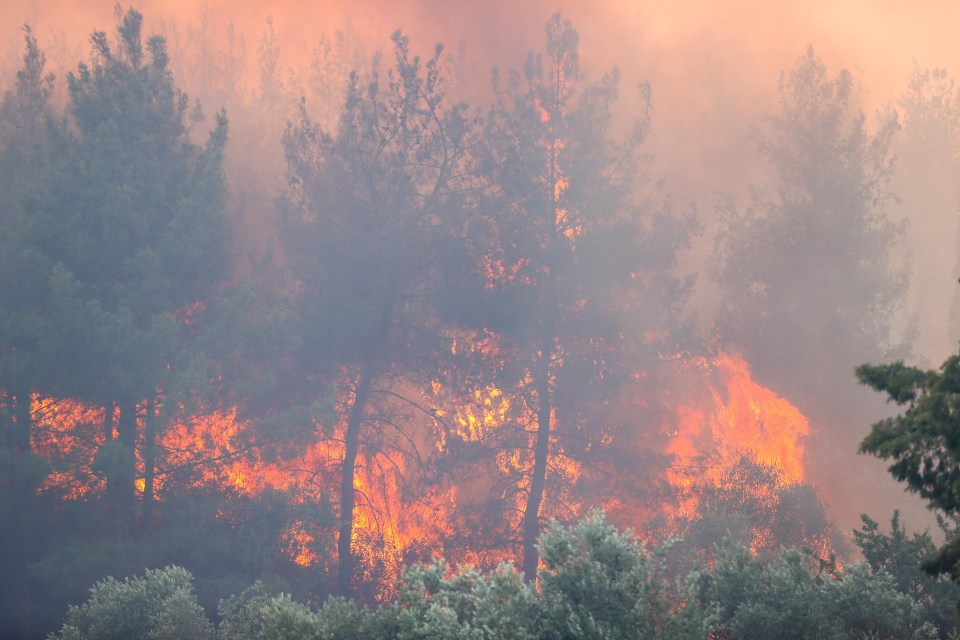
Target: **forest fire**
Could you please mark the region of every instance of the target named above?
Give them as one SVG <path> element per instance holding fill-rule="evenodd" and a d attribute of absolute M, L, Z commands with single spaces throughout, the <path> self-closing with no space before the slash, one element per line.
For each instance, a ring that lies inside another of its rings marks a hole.
<path fill-rule="evenodd" d="M 31 444 L 33 450 L 50 465 L 51 469 L 38 491 L 55 493 L 65 499 L 78 500 L 89 498 L 104 490 L 104 481 L 93 471 L 95 455 L 106 440 L 108 430 L 112 433 L 113 416 L 102 408 L 92 407 L 67 399 L 56 399 L 34 395 L 31 404 L 31 412 L 37 424 Z"/>
<path fill-rule="evenodd" d="M 904 294 L 911 286 L 904 225 L 895 219 L 894 158 L 919 137 L 897 138 L 956 97 L 946 74 L 918 69 L 908 96 L 873 119 L 858 114 L 858 80 L 844 69 L 834 73 L 812 47 L 779 76 L 779 101 L 752 100 L 750 113 L 737 108 L 744 85 L 717 80 L 682 92 L 704 122 L 688 129 L 690 107 L 660 102 L 672 57 L 641 56 L 643 67 L 604 66 L 606 43 L 580 48 L 580 34 L 561 12 L 550 17 L 526 56 L 479 69 L 514 47 L 493 46 L 476 60 L 400 28 L 380 43 L 348 32 L 307 44 L 309 67 L 292 68 L 279 39 L 285 18 L 269 19 L 248 69 L 243 34 L 216 35 L 213 24 L 228 13 L 204 9 L 202 26 L 156 21 L 117 6 L 114 31 L 94 31 L 78 60 L 64 39 L 51 66 L 32 26 L 22 29 L 23 55 L 0 92 L 0 218 L 0 445 L 0 574 L 25 577 L 22 585 L 0 582 L 0 637 L 49 637 L 54 617 L 104 576 L 175 564 L 201 578 L 198 610 L 248 618 L 277 590 L 306 603 L 303 622 L 333 613 L 350 622 L 379 609 L 410 624 L 448 588 L 472 598 L 492 579 L 520 598 L 492 590 L 491 611 L 516 606 L 512 619 L 579 625 L 550 590 L 603 583 L 626 588 L 626 609 L 647 597 L 663 599 L 662 616 L 689 616 L 685 629 L 721 629 L 711 575 L 727 569 L 812 577 L 818 587 L 844 581 L 832 559 L 862 504 L 844 475 L 869 408 L 851 393 L 866 363 L 913 355 Z M 744 159 L 722 144 L 708 152 L 725 181 L 711 209 L 696 203 L 707 179 L 675 173 L 704 164 L 676 160 L 705 123 L 743 132 L 764 103 L 772 109 L 755 126 L 756 158 Z M 569 593 L 578 604 L 618 596 Z M 830 494 L 830 517 L 811 476 Z M 567 570 L 587 571 L 589 579 L 557 577 Z M 851 569 L 852 579 L 875 580 L 875 573 Z M 866 517 L 861 542 L 876 534 Z M 960 132 L 951 113 L 942 131 Z M 668 635 L 658 622 L 642 634 Z"/>
<path fill-rule="evenodd" d="M 530 462 L 524 449 L 503 446 L 535 419 L 523 405 L 522 390 L 507 393 L 491 383 L 474 389 L 447 413 L 438 409 L 433 412 L 439 435 L 432 450 L 424 445 L 421 467 L 436 463 L 429 456 L 450 455 L 450 449 L 491 441 L 496 442 L 495 468 L 479 468 L 480 474 L 469 479 L 449 477 L 444 486 L 411 466 L 415 457 L 388 444 L 381 449 L 367 448 L 357 463 L 356 488 L 359 499 L 352 546 L 362 580 L 376 585 L 382 599 L 392 595 L 390 586 L 407 561 L 454 552 L 464 561 L 490 566 L 511 557 L 512 543 L 504 539 L 481 553 L 451 545 L 451 540 L 463 536 L 464 510 L 498 492 L 516 502 L 507 510 L 515 514 L 507 530 L 518 527 Z M 680 507 L 645 505 L 644 510 L 687 517 L 696 509 L 699 483 L 721 484 L 744 456 L 781 470 L 784 483 L 793 484 L 804 480 L 803 441 L 809 434 L 809 423 L 795 407 L 752 379 L 748 364 L 737 354 L 719 349 L 712 356 L 695 358 L 679 365 L 684 385 L 674 408 L 676 419 L 665 452 L 674 459 L 667 477 L 681 497 Z M 296 454 L 266 456 L 262 450 L 243 445 L 249 424 L 238 418 L 236 407 L 197 413 L 166 428 L 161 434 L 154 492 L 161 502 L 168 487 L 211 489 L 229 495 L 255 497 L 267 491 L 280 491 L 295 503 L 325 503 L 338 487 L 338 464 L 343 456 L 343 420 L 330 433 L 321 425 L 312 426 L 314 437 Z M 36 397 L 33 410 L 41 427 L 34 449 L 49 461 L 53 468 L 39 491 L 55 491 L 68 500 L 88 500 L 105 488 L 95 455 L 111 427 L 103 427 L 107 412 L 75 402 Z M 568 457 L 555 441 L 549 475 L 560 480 L 550 485 L 564 495 L 550 495 L 547 500 L 564 507 L 556 517 L 580 516 L 581 504 L 601 505 L 614 515 L 625 499 L 578 495 L 574 487 L 583 471 L 576 455 Z M 327 525 L 293 519 L 275 544 L 295 565 L 312 566 L 331 554 Z M 434 403 L 451 400 L 446 388 L 436 379 L 425 398 Z M 489 336 L 471 347 L 489 357 L 497 357 Z M 422 425 L 418 440 L 428 443 L 430 425 Z M 511 478 L 509 490 L 498 484 L 496 477 Z M 145 481 L 141 474 L 136 485 L 142 500 Z M 336 404 L 343 413 L 348 397 L 343 395 Z M 464 458 L 463 465 L 477 464 Z M 763 486 L 747 490 L 763 492 Z"/>
<path fill-rule="evenodd" d="M 810 434 L 810 425 L 805 416 L 791 403 L 755 381 L 751 376 L 749 364 L 737 354 L 718 347 L 713 355 L 695 358 L 681 365 L 688 379 L 689 400 L 680 400 L 675 408 L 676 420 L 666 452 L 675 458 L 669 474 L 670 481 L 683 496 L 679 512 L 689 514 L 695 509 L 697 497 L 689 492 L 697 481 L 721 482 L 725 472 L 745 456 L 761 464 L 774 467 L 779 470 L 785 483 L 794 484 L 804 481 L 804 441 Z"/>

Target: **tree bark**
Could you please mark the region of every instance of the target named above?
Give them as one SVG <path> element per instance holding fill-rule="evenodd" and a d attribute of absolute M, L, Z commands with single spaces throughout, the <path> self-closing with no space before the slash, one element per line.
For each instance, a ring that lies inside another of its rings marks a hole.
<path fill-rule="evenodd" d="M 142 454 L 144 465 L 144 484 L 140 530 L 148 530 L 152 527 L 153 513 L 155 498 L 155 476 L 157 421 L 156 404 L 150 400 L 147 404 L 145 417 L 144 438 L 142 449 Z"/>
<path fill-rule="evenodd" d="M 534 449 L 534 466 L 528 498 L 523 517 L 522 528 L 522 544 L 523 556 L 521 569 L 527 582 L 535 582 L 537 574 L 539 557 L 536 545 L 539 537 L 539 515 L 545 489 L 545 478 L 549 455 L 550 421 L 552 410 L 550 391 L 549 364 L 552 353 L 544 350 L 540 355 L 536 383 L 538 402 L 536 439 Z"/>
<path fill-rule="evenodd" d="M 340 524 L 338 542 L 338 565 L 337 588 L 338 594 L 344 597 L 351 597 L 353 593 L 354 560 L 351 549 L 355 502 L 355 478 L 356 460 L 359 448 L 359 438 L 371 383 L 378 374 L 389 342 L 389 334 L 393 319 L 395 283 L 391 281 L 386 289 L 388 293 L 382 308 L 378 333 L 367 353 L 367 357 L 362 364 L 356 386 L 345 435 L 345 449 L 342 467 Z"/>
<path fill-rule="evenodd" d="M 118 466 L 116 470 L 117 484 L 117 489 L 115 497 L 115 527 L 120 532 L 130 532 L 135 525 L 135 506 L 136 454 L 137 428 L 137 410 L 136 401 L 131 399 L 124 399 L 119 402 L 120 413 L 117 425 L 117 440 L 121 447 L 117 462 Z"/>
<path fill-rule="evenodd" d="M 359 435 L 372 378 L 371 365 L 367 364 L 361 368 L 348 421 L 345 437 L 345 449 L 342 467 L 341 506 L 339 535 L 338 540 L 338 567 L 337 590 L 342 597 L 351 597 L 354 566 L 351 548 L 355 501 L 355 472 L 359 443 Z"/>
<path fill-rule="evenodd" d="M 561 177 L 558 165 L 559 146 L 551 123 L 548 133 L 550 139 L 548 168 L 550 207 L 544 214 L 543 222 L 548 241 L 545 263 L 547 279 L 541 291 L 539 338 L 539 352 L 536 364 L 535 381 L 538 401 L 536 438 L 534 446 L 534 465 L 527 502 L 522 519 L 522 548 L 523 556 L 521 566 L 526 582 L 536 582 L 539 560 L 537 545 L 540 528 L 539 516 L 545 489 L 545 480 L 549 454 L 552 406 L 550 387 L 550 370 L 554 347 L 558 310 L 556 302 L 556 268 L 553 253 L 558 241 L 558 234 L 555 222 L 559 205 L 556 185 Z M 560 85 L 555 88 L 557 103 L 560 103 Z M 555 117 L 550 117 L 550 123 L 555 122 Z"/>
<path fill-rule="evenodd" d="M 31 408 L 32 400 L 29 388 L 25 385 L 18 385 L 11 399 L 13 405 L 13 416 L 11 448 L 15 458 L 20 458 L 31 452 L 31 443 L 32 423 Z"/>

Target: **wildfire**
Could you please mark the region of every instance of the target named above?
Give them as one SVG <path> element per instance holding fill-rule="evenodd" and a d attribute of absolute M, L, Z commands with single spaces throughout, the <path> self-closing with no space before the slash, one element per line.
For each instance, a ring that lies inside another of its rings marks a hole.
<path fill-rule="evenodd" d="M 457 410 L 455 417 L 458 435 L 468 441 L 476 441 L 482 439 L 488 431 L 504 423 L 508 416 L 511 406 L 509 398 L 504 397 L 502 391 L 494 385 L 488 385 L 484 388 L 476 388 L 473 393 L 473 402 L 466 404 Z"/>
<path fill-rule="evenodd" d="M 705 480 L 717 485 L 722 482 L 725 471 L 730 470 L 745 456 L 765 465 L 778 469 L 785 484 L 795 484 L 804 481 L 804 439 L 810 435 L 809 421 L 794 405 L 752 379 L 749 366 L 740 355 L 719 350 L 710 358 L 697 358 L 684 365 L 686 379 L 699 379 L 700 384 L 688 386 L 700 390 L 700 394 L 683 401 L 676 408 L 676 422 L 666 452 L 674 457 L 674 463 L 668 474 L 670 482 L 684 497 L 679 510 L 688 515 L 696 507 L 696 496 L 688 492 L 695 482 Z"/>
<path fill-rule="evenodd" d="M 113 417 L 103 408 L 89 406 L 70 399 L 57 399 L 34 394 L 31 403 L 31 412 L 34 423 L 31 445 L 33 452 L 47 460 L 52 468 L 40 488 L 40 492 L 49 492 L 61 495 L 64 499 L 79 500 L 98 495 L 104 488 L 103 478 L 94 471 L 95 456 L 113 428 Z"/>
<path fill-rule="evenodd" d="M 536 418 L 526 399 L 530 392 L 529 374 L 519 376 L 512 390 L 490 382 L 474 384 L 452 372 L 453 381 L 434 379 L 419 396 L 425 407 L 448 407 L 422 412 L 402 438 L 383 436 L 361 449 L 356 472 L 357 510 L 354 525 L 353 547 L 360 580 L 379 585 L 377 597 L 388 598 L 392 581 L 405 564 L 439 554 L 485 565 L 512 557 L 511 531 L 517 532 L 532 463 L 528 437 Z M 674 405 L 676 418 L 665 451 L 674 457 L 667 479 L 683 498 L 673 509 L 677 515 L 690 515 L 697 506 L 696 484 L 738 482 L 730 472 L 744 455 L 778 469 L 785 484 L 799 483 L 804 477 L 804 440 L 810 433 L 809 423 L 796 407 L 752 379 L 749 366 L 738 354 L 717 350 L 713 356 L 668 362 L 679 369 L 685 394 Z M 343 391 L 336 407 L 341 418 L 335 425 L 308 425 L 308 442 L 297 452 L 267 454 L 250 444 L 250 425 L 238 416 L 236 407 L 212 408 L 170 422 L 158 432 L 154 496 L 163 501 L 166 492 L 191 487 L 214 489 L 235 496 L 257 496 L 267 491 L 283 491 L 294 504 L 324 504 L 339 485 L 339 463 L 343 458 L 344 417 L 350 392 Z M 66 499 L 78 500 L 101 494 L 105 485 L 95 459 L 106 439 L 113 439 L 116 414 L 69 400 L 34 397 L 33 408 L 36 424 L 33 450 L 55 464 L 40 491 L 56 491 Z M 583 503 L 598 504 L 596 497 L 586 501 L 573 489 L 585 471 L 554 437 L 548 472 L 552 488 L 545 517 L 577 516 Z M 312 566 L 331 558 L 332 529 L 294 515 L 275 545 L 296 565 Z M 487 332 L 451 340 L 451 354 L 495 365 L 503 358 L 497 335 Z M 507 501 L 500 543 L 472 548 L 478 522 L 483 524 L 485 501 Z M 432 456 L 450 455 L 453 447 L 466 456 L 456 471 L 439 480 L 425 471 Z M 614 511 L 625 505 L 623 495 L 599 503 Z M 142 461 L 136 491 L 144 496 Z M 386 414 L 402 410 L 385 404 L 378 408 Z M 758 545 L 769 532 L 757 531 Z"/>
<path fill-rule="evenodd" d="M 321 559 L 314 550 L 316 539 L 306 528 L 302 521 L 297 520 L 291 523 L 286 530 L 280 541 L 280 547 L 295 564 L 306 567 L 318 563 Z"/>

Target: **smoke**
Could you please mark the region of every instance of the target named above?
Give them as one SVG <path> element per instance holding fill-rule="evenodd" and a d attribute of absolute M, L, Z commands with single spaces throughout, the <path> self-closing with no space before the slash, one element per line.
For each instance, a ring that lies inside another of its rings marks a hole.
<path fill-rule="evenodd" d="M 541 47 L 545 18 L 558 9 L 573 22 L 581 35 L 583 66 L 592 77 L 616 65 L 623 75 L 623 113 L 637 105 L 635 86 L 648 80 L 653 88 L 655 115 L 650 144 L 658 160 L 656 177 L 665 179 L 668 191 L 679 201 L 696 199 L 706 213 L 717 190 L 737 192 L 764 176 L 748 131 L 764 113 L 774 110 L 778 77 L 810 44 L 833 71 L 848 67 L 863 82 L 862 106 L 868 116 L 897 97 L 906 86 L 915 59 L 922 65 L 960 69 L 960 48 L 955 47 L 951 27 L 960 17 L 960 7 L 932 1 L 906 6 L 896 1 L 841 3 L 827 1 L 769 3 L 758 0 L 637 3 L 623 0 L 600 0 L 590 3 L 534 0 L 451 3 L 438 0 L 361 0 L 354 2 L 289 0 L 269 3 L 207 0 L 198 8 L 196 3 L 141 0 L 129 4 L 145 13 L 147 31 L 175 24 L 181 33 L 205 16 L 222 37 L 229 22 L 246 40 L 248 86 L 255 82 L 257 44 L 271 17 L 281 49 L 281 68 L 293 71 L 307 67 L 309 48 L 320 35 L 341 31 L 364 60 L 377 50 L 389 49 L 389 34 L 401 27 L 423 53 L 442 41 L 452 53 L 464 42 L 467 48 L 465 98 L 480 98 L 488 87 L 491 66 L 519 66 L 528 50 Z M 43 48 L 89 51 L 85 41 L 92 30 L 112 28 L 114 0 L 35 0 L 29 3 L 9 3 L 0 10 L 0 34 L 7 34 L 2 65 L 7 78 L 18 61 L 16 29 L 26 21 L 35 25 Z M 51 59 L 56 72 L 70 69 L 59 60 Z"/>
<path fill-rule="evenodd" d="M 464 3 L 441 0 L 359 0 L 355 2 L 295 0 L 269 2 L 209 0 L 198 9 L 193 1 L 142 0 L 128 4 L 144 12 L 146 32 L 162 31 L 193 56 L 205 20 L 214 50 L 225 51 L 228 34 L 236 33 L 237 60 L 243 59 L 237 86 L 216 88 L 200 74 L 186 90 L 203 99 L 208 115 L 226 102 L 233 122 L 229 171 L 244 236 L 261 240 L 260 254 L 269 250 L 269 201 L 282 172 L 279 137 L 291 107 L 306 90 L 311 51 L 321 37 L 342 33 L 345 41 L 344 69 L 389 47 L 389 35 L 398 27 L 410 36 L 416 51 L 426 53 L 442 41 L 455 60 L 462 54 L 457 95 L 481 107 L 489 96 L 491 66 L 520 67 L 528 49 L 542 49 L 544 21 L 558 9 L 579 29 L 585 75 L 594 78 L 614 66 L 622 73 L 622 126 L 641 108 L 640 83 L 651 83 L 654 113 L 648 149 L 655 159 L 650 171 L 650 187 L 682 208 L 695 201 L 706 231 L 682 264 L 686 270 L 700 272 L 694 307 L 702 326 L 712 323 L 717 293 L 703 271 L 712 242 L 712 205 L 718 193 L 728 193 L 743 207 L 750 185 L 770 185 L 769 167 L 757 152 L 751 128 L 762 122 L 763 115 L 777 110 L 777 80 L 811 44 L 834 76 L 842 67 L 851 70 L 859 86 L 859 106 L 869 117 L 897 100 L 906 87 L 915 63 L 960 72 L 960 48 L 955 45 L 960 6 L 932 1 L 905 4 L 896 0 L 836 3 L 829 0 L 780 2 L 695 0 L 683 3 L 598 0 L 593 2 L 510 0 Z M 53 71 L 61 78 L 89 53 L 88 36 L 93 29 L 113 30 L 114 0 L 35 0 L 0 6 L 0 82 L 9 87 L 21 53 L 20 25 L 31 22 Z M 877 461 L 856 457 L 852 448 L 858 438 L 847 436 L 839 448 L 823 425 L 813 438 L 822 442 L 814 451 L 835 453 L 815 462 L 813 479 L 845 527 L 854 526 L 857 511 L 867 509 L 878 519 L 907 500 Z M 264 122 L 250 107 L 259 93 L 258 52 L 270 18 L 279 49 L 278 68 L 287 101 L 274 122 Z M 865 433 L 880 410 L 837 413 L 860 423 L 845 426 L 846 433 Z M 935 364 L 951 346 L 945 336 L 927 337 L 922 355 Z M 926 202 L 923 207 L 955 216 L 956 202 Z M 951 297 L 953 280 L 926 286 Z M 928 311 L 921 303 L 937 296 L 928 292 L 911 311 L 920 317 Z M 865 392 L 850 404 L 860 406 L 872 403 Z M 923 510 L 915 500 L 908 515 L 918 519 Z M 861 493 L 866 485 L 874 488 L 869 504 Z M 953 236 L 939 239 L 955 254 Z M 910 236 L 928 243 L 936 233 Z M 897 211 L 912 216 L 910 201 Z M 927 216 L 924 229 L 939 227 Z M 911 247 L 915 254 L 926 250 L 921 245 Z M 944 274 L 956 264 L 940 265 Z"/>

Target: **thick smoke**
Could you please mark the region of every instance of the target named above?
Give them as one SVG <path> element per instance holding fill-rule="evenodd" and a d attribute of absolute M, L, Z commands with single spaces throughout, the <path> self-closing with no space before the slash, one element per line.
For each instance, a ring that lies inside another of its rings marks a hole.
<path fill-rule="evenodd" d="M 208 1 L 202 5 L 144 0 L 132 4 L 146 15 L 147 29 L 167 34 L 180 81 L 191 95 L 201 98 L 210 116 L 223 103 L 230 113 L 232 126 L 227 170 L 250 268 L 271 251 L 269 206 L 283 172 L 279 137 L 302 94 L 320 119 L 327 108 L 316 82 L 334 88 L 349 69 L 379 50 L 388 50 L 390 33 L 401 27 L 419 52 L 429 51 L 442 40 L 458 65 L 457 96 L 479 107 L 490 97 L 490 68 L 517 65 L 530 48 L 539 48 L 545 19 L 559 8 L 580 32 L 584 69 L 593 78 L 615 65 L 622 73 L 621 127 L 643 103 L 639 83 L 650 82 L 654 112 L 648 150 L 654 157 L 649 174 L 651 189 L 680 208 L 695 201 L 705 231 L 682 265 L 687 272 L 699 272 L 691 313 L 705 333 L 711 331 L 720 295 L 705 271 L 715 229 L 713 203 L 721 192 L 746 207 L 750 186 L 775 186 L 771 168 L 758 153 L 753 128 L 762 125 L 764 114 L 777 111 L 777 80 L 811 44 L 833 75 L 843 67 L 854 73 L 857 105 L 873 128 L 877 112 L 892 107 L 911 117 L 903 98 L 913 72 L 931 66 L 960 72 L 960 49 L 953 44 L 960 8 L 927 1 L 907 9 L 900 1 L 848 4 L 810 2 L 650 3 L 603 0 L 591 3 L 526 1 L 467 3 L 421 0 L 338 2 L 248 2 Z M 892 184 L 903 200 L 890 214 L 907 218 L 907 243 L 900 256 L 915 256 L 916 276 L 900 326 L 918 328 L 916 358 L 934 365 L 957 346 L 946 300 L 953 300 L 957 265 L 956 216 L 955 167 L 938 163 L 931 172 L 924 169 L 924 147 L 912 138 L 897 149 L 906 164 Z M 854 448 L 872 420 L 886 411 L 869 392 L 856 388 L 849 371 L 849 408 L 816 407 L 815 414 L 844 424 L 813 424 L 811 476 L 843 528 L 854 526 L 857 512 L 865 510 L 882 519 L 895 506 L 914 505 L 912 516 L 922 518 L 923 509 L 886 476 L 881 463 L 855 456 Z M 0 30 L 6 44 L 0 53 L 0 77 L 8 87 L 21 55 L 19 25 L 32 23 L 53 71 L 61 79 L 90 49 L 87 36 L 95 28 L 109 28 L 114 0 L 36 0 L 29 4 L 7 3 L 0 11 Z M 311 80 L 311 62 L 327 61 L 325 78 Z M 941 179 L 934 190 L 922 186 L 932 173 Z M 264 58 L 275 61 L 270 78 L 264 79 Z M 812 409 L 813 398 L 794 398 L 804 410 Z M 955 160 L 955 148 L 929 157 Z M 234 75 L 204 74 L 204 66 Z M 783 363 L 785 371 L 804 363 Z"/>

